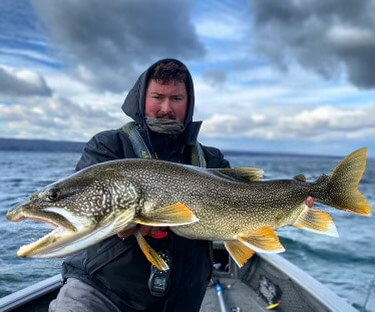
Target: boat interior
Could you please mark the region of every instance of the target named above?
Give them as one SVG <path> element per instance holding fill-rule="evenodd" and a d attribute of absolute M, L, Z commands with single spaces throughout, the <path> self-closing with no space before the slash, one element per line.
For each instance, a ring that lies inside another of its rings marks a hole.
<path fill-rule="evenodd" d="M 357 311 L 348 303 L 312 277 L 279 255 L 271 254 L 256 254 L 240 270 L 230 257 L 225 249 L 223 244 L 219 242 L 214 242 L 214 272 L 202 304 L 200 312 L 258 312 L 274 310 L 281 312 L 316 312 L 334 311 L 341 312 L 353 312 Z M 55 298 L 61 286 L 61 275 L 57 275 L 30 286 L 0 299 L 0 311 L 31 312 L 47 311 L 49 303 Z"/>

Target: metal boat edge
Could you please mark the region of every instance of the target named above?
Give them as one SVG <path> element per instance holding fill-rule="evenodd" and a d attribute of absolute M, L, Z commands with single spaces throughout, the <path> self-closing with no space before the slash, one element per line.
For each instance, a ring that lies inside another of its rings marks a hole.
<path fill-rule="evenodd" d="M 229 272 L 214 272 L 214 278 L 229 278 L 233 280 L 241 280 L 246 283 L 246 273 L 251 279 L 254 275 L 254 271 L 261 265 L 276 273 L 289 283 L 297 286 L 302 292 L 306 294 L 319 306 L 323 306 L 325 311 L 342 312 L 358 312 L 357 310 L 327 287 L 305 272 L 284 258 L 276 254 L 258 254 L 246 265 L 241 269 L 237 268 L 233 261 L 229 259 Z M 61 285 L 61 275 L 59 274 L 8 295 L 0 299 L 0 311 L 31 311 L 28 307 L 32 307 L 32 311 L 41 311 L 45 311 L 49 301 L 55 297 Z M 249 294 L 256 295 L 253 289 Z M 215 249 L 220 248 L 215 243 Z M 269 276 L 272 276 L 272 271 Z"/>
<path fill-rule="evenodd" d="M 276 254 L 260 254 L 256 254 L 265 261 L 277 269 L 281 271 L 308 293 L 318 301 L 319 301 L 326 307 L 331 311 L 344 312 L 359 312 L 343 299 L 326 286 L 301 269 L 284 258 Z"/>

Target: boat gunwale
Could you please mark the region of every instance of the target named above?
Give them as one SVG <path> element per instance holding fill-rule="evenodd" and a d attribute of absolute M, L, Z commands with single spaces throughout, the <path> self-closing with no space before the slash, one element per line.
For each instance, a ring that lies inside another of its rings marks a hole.
<path fill-rule="evenodd" d="M 307 273 L 302 270 L 286 259 L 276 254 L 263 254 L 257 253 L 256 255 L 260 260 L 265 262 L 287 277 L 310 295 L 317 301 L 332 311 L 359 312 L 354 308 L 341 297 Z M 62 283 L 61 273 L 53 276 L 10 294 L 0 299 L 0 312 L 5 311 L 10 311 L 15 308 L 19 307 L 50 293 L 61 287 Z M 233 274 L 229 274 L 228 278 L 233 277 Z M 235 277 L 238 279 L 237 273 Z"/>

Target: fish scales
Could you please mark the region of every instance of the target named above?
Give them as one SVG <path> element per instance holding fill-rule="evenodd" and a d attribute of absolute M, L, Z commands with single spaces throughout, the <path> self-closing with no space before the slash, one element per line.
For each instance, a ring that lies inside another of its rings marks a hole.
<path fill-rule="evenodd" d="M 26 257 L 47 257 L 64 256 L 83 249 L 119 232 L 133 227 L 137 224 L 144 224 L 152 226 L 169 226 L 172 231 L 187 238 L 214 240 L 225 240 L 225 246 L 238 265 L 242 265 L 256 252 L 280 252 L 284 250 L 274 230 L 287 225 L 292 225 L 299 228 L 333 236 L 338 235 L 332 219 L 328 213 L 310 208 L 305 203 L 309 196 L 320 202 L 339 209 L 366 216 L 370 215 L 372 209 L 357 187 L 365 171 L 367 148 L 362 148 L 347 156 L 334 170 L 330 175 L 323 175 L 314 182 L 306 182 L 304 175 L 298 175 L 294 179 L 261 181 L 262 170 L 253 168 L 217 169 L 207 169 L 156 160 L 132 159 L 118 160 L 97 164 L 50 185 L 32 196 L 26 201 L 8 211 L 7 218 L 11 221 L 20 221 L 30 219 L 49 223 L 57 229 L 31 244 L 21 247 L 17 254 Z M 152 263 L 160 269 L 167 269 L 167 265 L 147 243 L 139 232 L 135 230 L 134 234 L 141 249 Z"/>
<path fill-rule="evenodd" d="M 177 202 L 182 202 L 192 210 L 200 221 L 192 224 L 171 228 L 178 234 L 191 238 L 210 239 L 217 239 L 218 235 L 223 239 L 233 239 L 238 232 L 254 230 L 265 225 L 270 225 L 276 228 L 288 223 L 292 224 L 303 209 L 302 204 L 308 195 L 310 188 L 309 184 L 291 180 L 262 182 L 251 182 L 247 183 L 232 181 L 222 177 L 218 177 L 203 169 L 178 165 L 167 162 L 150 162 L 146 164 L 142 161 L 135 160 L 132 164 L 118 169 L 126 176 L 131 177 L 135 186 L 145 197 L 146 206 L 151 206 L 155 209 Z M 293 213 L 293 209 L 300 204 L 301 208 Z M 267 199 L 264 194 L 274 194 Z M 138 207 L 139 211 L 143 211 L 144 207 Z M 158 178 L 147 178 L 153 176 Z M 276 219 L 273 214 L 277 214 Z"/>

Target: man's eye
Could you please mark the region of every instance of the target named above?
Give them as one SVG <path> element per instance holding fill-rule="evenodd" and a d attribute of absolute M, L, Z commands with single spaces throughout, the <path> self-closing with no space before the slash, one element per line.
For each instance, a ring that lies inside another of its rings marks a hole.
<path fill-rule="evenodd" d="M 153 96 L 154 99 L 156 99 L 160 100 L 161 98 L 161 96 Z"/>

